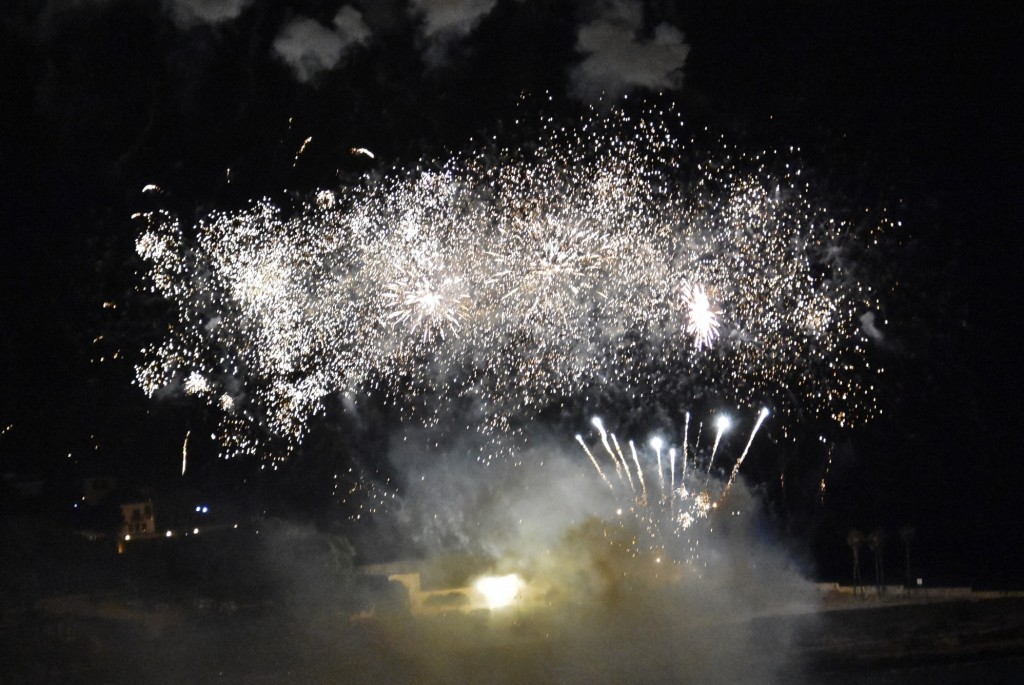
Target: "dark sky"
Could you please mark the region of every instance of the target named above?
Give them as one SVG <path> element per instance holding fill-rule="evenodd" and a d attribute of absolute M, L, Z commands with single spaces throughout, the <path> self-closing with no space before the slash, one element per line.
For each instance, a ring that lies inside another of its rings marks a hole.
<path fill-rule="evenodd" d="M 893 374 L 886 418 L 849 439 L 827 528 L 917 525 L 938 557 L 948 553 L 958 567 L 998 567 L 1001 578 L 1021 571 L 1021 411 L 1017 312 L 1020 308 L 1024 161 L 1020 130 L 1024 115 L 1024 11 L 1005 3 L 798 2 L 527 0 L 472 1 L 214 0 L 5 0 L 0 11 L 0 225 L 3 229 L 0 418 L 0 467 L 52 472 L 93 458 L 144 479 L 175 464 L 182 426 L 203 420 L 186 401 L 155 406 L 130 384 L 130 364 L 94 362 L 152 333 L 160 314 L 132 303 L 137 269 L 131 213 L 163 205 L 190 218 L 210 209 L 239 207 L 250 198 L 329 186 L 366 170 L 348 149 L 365 145 L 389 166 L 464 147 L 470 137 L 505 131 L 523 94 L 568 119 L 601 91 L 672 101 L 695 129 L 706 126 L 745 149 L 800 147 L 804 162 L 850 203 L 893 207 L 907 228 L 889 265 L 902 287 L 890 300 L 887 363 Z M 164 189 L 157 200 L 139 192 L 149 182 Z M 582 39 L 595 25 L 612 29 L 588 43 Z M 307 136 L 313 139 L 298 164 L 293 157 Z"/>

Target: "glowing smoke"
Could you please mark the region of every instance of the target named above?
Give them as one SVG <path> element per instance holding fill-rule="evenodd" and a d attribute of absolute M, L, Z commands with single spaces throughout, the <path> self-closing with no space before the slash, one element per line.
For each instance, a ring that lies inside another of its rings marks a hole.
<path fill-rule="evenodd" d="M 494 644 L 522 646 L 502 664 L 503 682 L 615 683 L 650 682 L 770 682 L 785 659 L 786 622 L 775 625 L 772 640 L 759 633 L 756 621 L 763 617 L 815 609 L 814 587 L 802 578 L 783 554 L 765 542 L 757 523 L 759 505 L 740 484 L 733 488 L 726 506 L 708 510 L 708 515 L 684 531 L 661 529 L 654 536 L 643 518 L 623 511 L 624 502 L 595 477 L 589 463 L 559 439 L 534 432 L 533 447 L 522 455 L 523 467 L 466 463 L 465 454 L 475 449 L 471 442 L 440 451 L 425 451 L 422 432 L 412 431 L 391 456 L 407 486 L 398 505 L 400 516 L 425 558 L 415 567 L 436 577 L 450 577 L 452 587 L 469 582 L 480 570 L 488 578 L 502 578 L 502 604 L 513 601 L 512 610 L 480 620 L 454 613 L 443 621 L 423 620 L 406 654 L 417 673 L 430 673 L 448 681 L 484 682 L 488 679 L 459 657 Z M 392 675 L 385 666 L 377 676 L 388 682 Z M 649 506 L 670 511 L 670 505 L 658 502 Z M 716 480 L 710 486 L 719 490 L 724 484 Z"/>

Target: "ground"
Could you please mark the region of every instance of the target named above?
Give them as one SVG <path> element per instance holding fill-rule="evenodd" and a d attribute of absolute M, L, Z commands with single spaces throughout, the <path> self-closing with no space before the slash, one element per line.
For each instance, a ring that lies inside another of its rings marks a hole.
<path fill-rule="evenodd" d="M 7 612 L 0 627 L 0 671 L 22 683 L 310 683 L 638 683 L 745 682 L 755 683 L 1020 682 L 1024 675 L 1024 597 L 956 593 L 945 596 L 935 593 L 873 599 L 825 593 L 819 610 L 769 615 L 742 621 L 697 621 L 664 637 L 655 623 L 586 610 L 559 616 L 479 613 L 417 620 L 397 615 L 354 621 L 342 616 L 304 617 L 270 604 L 247 606 L 195 601 L 179 605 L 118 598 L 51 598 L 22 613 Z"/>

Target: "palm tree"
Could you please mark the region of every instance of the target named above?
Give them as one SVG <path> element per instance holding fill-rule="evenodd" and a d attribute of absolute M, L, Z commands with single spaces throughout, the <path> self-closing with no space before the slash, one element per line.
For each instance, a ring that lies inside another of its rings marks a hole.
<path fill-rule="evenodd" d="M 904 546 L 905 554 L 905 579 L 906 587 L 911 588 L 911 579 L 910 550 L 911 544 L 916 538 L 916 529 L 910 525 L 905 525 L 899 530 L 900 538 Z"/>
<path fill-rule="evenodd" d="M 861 594 L 863 595 L 860 567 L 860 560 L 859 556 L 860 550 L 865 541 L 863 533 L 856 529 L 851 529 L 848 534 L 846 540 L 852 551 L 853 555 L 853 575 L 854 595 L 856 595 L 858 588 L 861 588 Z"/>
<path fill-rule="evenodd" d="M 878 529 L 868 536 L 867 541 L 868 546 L 872 550 L 875 564 L 875 577 L 878 594 L 880 598 L 884 593 L 884 581 L 883 552 L 887 536 L 884 530 Z"/>

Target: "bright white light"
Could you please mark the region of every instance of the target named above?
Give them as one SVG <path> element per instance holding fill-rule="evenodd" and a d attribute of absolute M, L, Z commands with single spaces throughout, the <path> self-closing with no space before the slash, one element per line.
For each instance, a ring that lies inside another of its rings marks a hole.
<path fill-rule="evenodd" d="M 731 422 L 727 415 L 720 415 L 717 419 L 716 424 L 719 431 L 722 432 L 729 429 Z"/>
<path fill-rule="evenodd" d="M 200 373 L 193 371 L 186 379 L 184 385 L 185 393 L 191 395 L 200 395 L 209 392 L 211 387 L 209 381 Z"/>
<path fill-rule="evenodd" d="M 686 330 L 693 338 L 696 349 L 709 348 L 717 337 L 719 325 L 717 318 L 717 311 L 712 307 L 708 295 L 703 286 L 697 285 L 689 289 L 686 306 L 688 315 Z"/>
<path fill-rule="evenodd" d="M 165 537 L 169 538 L 172 537 L 172 532 L 171 530 L 167 530 L 165 534 Z"/>
<path fill-rule="evenodd" d="M 522 580 L 515 573 L 502 576 L 485 576 L 478 579 L 474 586 L 477 591 L 483 595 L 488 606 L 492 610 L 510 605 L 516 598 L 523 584 Z"/>
<path fill-rule="evenodd" d="M 193 530 L 193 534 L 197 534 L 199 533 L 199 529 L 198 528 L 194 528 Z"/>
<path fill-rule="evenodd" d="M 124 540 L 126 541 L 130 541 L 131 537 L 131 536 L 127 534 L 124 536 Z"/>
<path fill-rule="evenodd" d="M 598 416 L 594 416 L 591 420 L 592 425 L 600 432 L 604 432 L 604 427 L 602 419 Z"/>
<path fill-rule="evenodd" d="M 650 444 L 653 449 L 657 450 L 661 450 L 664 444 L 664 440 L 660 437 L 656 436 L 650 439 Z"/>

